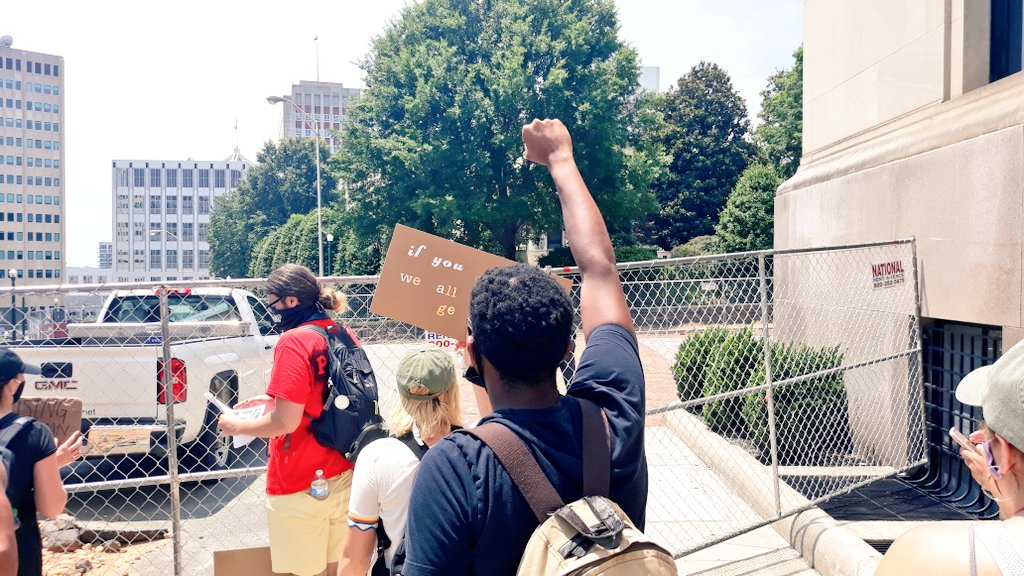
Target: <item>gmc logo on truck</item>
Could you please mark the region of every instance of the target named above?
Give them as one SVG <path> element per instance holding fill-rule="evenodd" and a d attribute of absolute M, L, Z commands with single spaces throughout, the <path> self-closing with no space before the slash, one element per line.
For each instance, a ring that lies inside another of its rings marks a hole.
<path fill-rule="evenodd" d="M 43 380 L 37 381 L 34 384 L 36 390 L 77 390 L 77 380 Z"/>

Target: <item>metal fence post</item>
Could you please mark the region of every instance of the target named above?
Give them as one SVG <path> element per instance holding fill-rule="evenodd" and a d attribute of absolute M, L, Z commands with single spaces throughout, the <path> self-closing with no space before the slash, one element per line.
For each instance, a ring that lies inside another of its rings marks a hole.
<path fill-rule="evenodd" d="M 765 263 L 765 255 L 761 254 L 758 258 L 758 265 L 760 284 L 759 290 L 761 311 L 762 333 L 762 338 L 764 353 L 765 382 L 767 386 L 765 391 L 766 397 L 771 457 L 774 498 L 776 514 L 781 515 L 780 480 L 778 470 L 778 447 L 773 397 L 773 381 L 771 361 L 769 330 L 770 317 L 767 284 L 767 275 Z"/>
<path fill-rule="evenodd" d="M 174 403 L 173 382 L 169 319 L 168 288 L 164 286 L 159 289 L 160 321 L 163 363 L 160 377 L 166 409 L 168 461 L 169 491 L 171 506 L 174 572 L 176 576 L 183 574 L 180 496 L 180 482 L 178 472 L 176 425 L 174 414 Z"/>

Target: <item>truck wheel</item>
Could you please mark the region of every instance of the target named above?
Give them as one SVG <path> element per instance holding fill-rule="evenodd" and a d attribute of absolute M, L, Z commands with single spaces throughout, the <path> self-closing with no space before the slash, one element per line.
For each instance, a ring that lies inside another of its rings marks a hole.
<path fill-rule="evenodd" d="M 232 464 L 235 458 L 235 454 L 231 446 L 231 437 L 222 432 L 218 425 L 219 411 L 213 406 L 208 404 L 206 410 L 202 427 L 195 441 L 187 447 L 188 457 L 187 463 L 191 465 L 186 471 L 190 472 L 195 471 L 217 470 L 225 468 Z M 230 406 L 237 402 L 236 386 L 234 377 L 225 380 L 218 377 L 211 384 L 211 392 L 224 402 Z"/>

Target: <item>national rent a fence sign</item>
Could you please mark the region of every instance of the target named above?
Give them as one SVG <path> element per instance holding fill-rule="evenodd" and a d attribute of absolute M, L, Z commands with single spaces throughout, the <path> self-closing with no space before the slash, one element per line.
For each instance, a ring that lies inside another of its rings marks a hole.
<path fill-rule="evenodd" d="M 903 284 L 905 283 L 905 275 L 903 262 L 899 260 L 871 265 L 873 288 L 878 289 L 891 287 Z"/>

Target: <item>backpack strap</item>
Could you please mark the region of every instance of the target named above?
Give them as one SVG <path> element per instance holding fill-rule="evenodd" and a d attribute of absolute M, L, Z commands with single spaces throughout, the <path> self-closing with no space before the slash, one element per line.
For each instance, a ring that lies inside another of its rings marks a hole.
<path fill-rule="evenodd" d="M 427 446 L 419 444 L 415 439 L 411 431 L 396 438 L 401 442 L 416 456 L 418 460 L 421 460 L 428 450 Z"/>
<path fill-rule="evenodd" d="M 602 409 L 593 402 L 582 398 L 577 398 L 582 414 L 582 430 L 584 482 L 583 491 L 586 496 L 609 496 L 610 488 L 611 462 L 611 439 L 607 417 Z"/>
<path fill-rule="evenodd" d="M 0 429 L 0 447 L 6 448 L 23 429 L 30 423 L 36 419 L 29 416 L 20 416 L 13 421 L 13 422 L 2 429 Z"/>
<path fill-rule="evenodd" d="M 534 457 L 518 435 L 509 428 L 497 421 L 492 421 L 472 429 L 466 429 L 461 432 L 474 435 L 486 444 L 494 453 L 528 503 L 540 523 L 544 522 L 549 512 L 561 508 L 564 504 L 554 487 L 542 470 Z"/>
<path fill-rule="evenodd" d="M 548 513 L 563 507 L 564 503 L 546 475 L 519 436 L 499 421 L 492 421 L 473 429 L 462 430 L 462 432 L 472 434 L 489 446 L 529 504 L 539 522 L 543 522 L 547 517 Z M 611 439 L 606 416 L 601 408 L 590 400 L 576 398 L 581 408 L 584 478 L 583 495 L 608 496 L 610 488 Z"/>
<path fill-rule="evenodd" d="M 358 347 L 345 326 L 339 323 L 335 323 L 327 328 L 314 324 L 305 324 L 300 327 L 320 334 L 323 338 L 329 342 L 328 333 L 334 334 L 341 339 L 347 348 L 356 348 Z"/>

